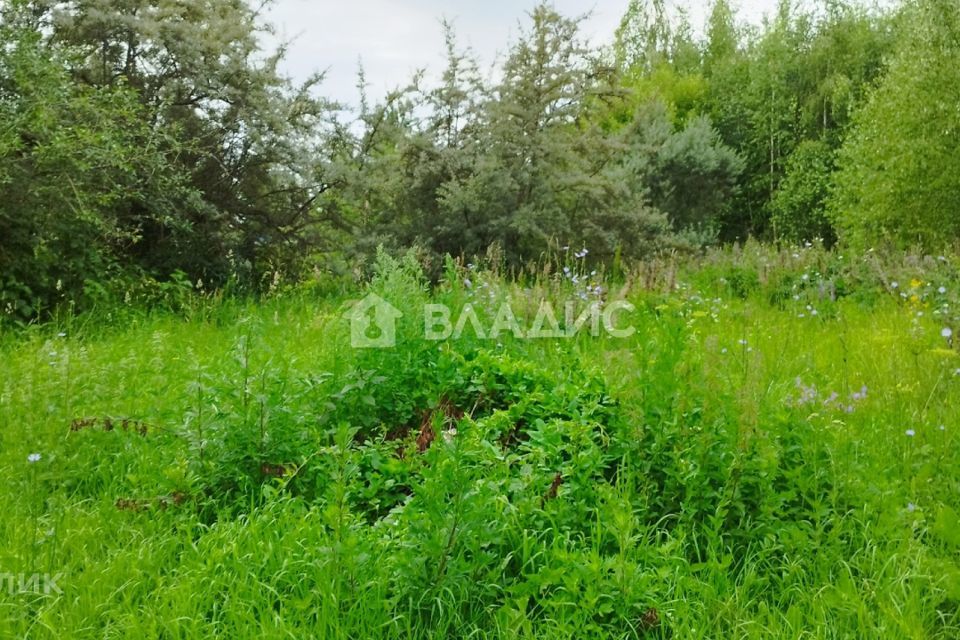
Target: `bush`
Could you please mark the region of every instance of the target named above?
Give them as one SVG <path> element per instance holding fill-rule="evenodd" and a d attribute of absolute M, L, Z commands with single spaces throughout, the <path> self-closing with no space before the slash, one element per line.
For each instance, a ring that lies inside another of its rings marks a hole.
<path fill-rule="evenodd" d="M 835 234 L 826 212 L 826 202 L 829 192 L 834 162 L 834 154 L 828 145 L 819 141 L 805 141 L 796 148 L 787 162 L 786 174 L 771 204 L 773 224 L 777 238 L 799 243 L 819 239 L 831 246 L 835 240 Z"/>
<path fill-rule="evenodd" d="M 960 100 L 960 18 L 954 0 L 923 0 L 909 6 L 906 31 L 887 75 L 856 119 L 856 128 L 841 150 L 836 190 L 830 202 L 830 213 L 836 222 L 842 239 L 862 249 L 886 242 L 904 249 L 919 246 L 929 250 L 941 249 L 960 238 L 960 219 L 955 210 L 960 197 L 960 114 L 956 107 Z"/>

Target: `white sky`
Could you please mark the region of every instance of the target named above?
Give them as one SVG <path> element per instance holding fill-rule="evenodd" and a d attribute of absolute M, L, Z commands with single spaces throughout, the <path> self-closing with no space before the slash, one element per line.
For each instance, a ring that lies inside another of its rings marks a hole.
<path fill-rule="evenodd" d="M 429 74 L 440 74 L 444 65 L 444 43 L 440 19 L 445 17 L 454 23 L 461 47 L 469 45 L 478 56 L 485 69 L 503 53 L 518 31 L 518 24 L 538 0 L 277 0 L 266 18 L 275 25 L 281 39 L 292 41 L 284 70 L 295 79 L 302 80 L 315 71 L 327 71 L 321 91 L 323 95 L 348 104 L 357 103 L 357 69 L 361 58 L 366 73 L 370 98 L 375 101 L 388 90 L 407 83 L 416 69 L 425 68 Z M 567 16 L 593 12 L 583 31 L 596 45 L 610 42 L 629 0 L 553 0 L 554 7 Z M 764 15 L 773 12 L 777 0 L 735 0 L 739 17 L 759 25 Z M 709 3 L 703 0 L 685 0 L 693 27 L 701 30 Z"/>

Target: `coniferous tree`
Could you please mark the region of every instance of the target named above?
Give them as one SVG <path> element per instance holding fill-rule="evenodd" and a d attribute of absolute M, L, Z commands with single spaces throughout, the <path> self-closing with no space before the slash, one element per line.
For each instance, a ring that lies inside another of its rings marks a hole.
<path fill-rule="evenodd" d="M 475 171 L 468 177 L 444 188 L 444 203 L 452 215 L 462 220 L 469 233 L 462 248 L 468 253 L 482 251 L 493 242 L 502 246 L 509 259 L 519 261 L 535 258 L 554 241 L 563 244 L 582 242 L 590 245 L 597 255 L 612 255 L 619 245 L 631 254 L 647 250 L 657 242 L 667 226 L 664 217 L 646 204 L 644 186 L 627 180 L 623 142 L 583 116 L 590 100 L 612 91 L 609 81 L 612 71 L 593 58 L 579 36 L 579 19 L 567 19 L 542 4 L 531 13 L 531 27 L 512 48 L 503 68 L 503 78 L 484 108 L 484 125 L 478 142 L 484 152 L 479 156 Z"/>

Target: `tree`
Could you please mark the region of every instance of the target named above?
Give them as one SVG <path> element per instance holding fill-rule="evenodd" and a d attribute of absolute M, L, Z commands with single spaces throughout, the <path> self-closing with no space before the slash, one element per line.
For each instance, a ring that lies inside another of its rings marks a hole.
<path fill-rule="evenodd" d="M 708 17 L 706 34 L 707 38 L 704 46 L 703 59 L 704 70 L 708 75 L 728 64 L 737 55 L 740 45 L 740 36 L 736 22 L 736 15 L 728 0 L 714 0 Z"/>
<path fill-rule="evenodd" d="M 74 84 L 65 69 L 74 52 L 44 41 L 43 23 L 28 2 L 14 2 L 3 6 L 0 26 L 0 141 L 0 304 L 5 315 L 25 320 L 47 312 L 57 305 L 69 301 L 83 303 L 85 290 L 125 273 L 140 275 L 123 260 L 129 249 L 140 241 L 140 227 L 130 223 L 130 212 L 149 209 L 158 218 L 198 205 L 196 194 L 173 163 L 181 148 L 176 140 L 151 127 L 134 91 L 121 85 L 99 88 Z"/>
<path fill-rule="evenodd" d="M 954 0 L 918 0 L 909 5 L 905 29 L 886 76 L 855 119 L 855 130 L 841 150 L 836 190 L 830 204 L 830 210 L 843 239 L 859 247 L 885 242 L 905 246 L 917 244 L 930 249 L 942 247 L 960 237 L 960 219 L 955 212 L 960 196 L 960 70 L 960 15 Z"/>
<path fill-rule="evenodd" d="M 772 219 L 777 237 L 797 242 L 811 241 L 819 238 L 829 245 L 835 243 L 835 233 L 826 213 L 826 205 L 834 169 L 834 153 L 827 143 L 819 141 L 805 141 L 800 144 L 787 161 L 786 173 L 772 202 Z"/>
<path fill-rule="evenodd" d="M 122 87 L 134 92 L 144 110 L 144 120 L 181 143 L 175 165 L 189 176 L 191 186 L 202 196 L 198 205 L 157 215 L 148 204 L 125 212 L 126 223 L 138 229 L 138 239 L 130 255 L 147 270 L 162 274 L 178 268 L 214 284 L 239 276 L 254 284 L 263 275 L 277 271 L 297 271 L 314 226 L 313 203 L 330 185 L 316 166 L 318 135 L 329 104 L 311 94 L 319 76 L 296 88 L 277 71 L 284 50 L 265 55 L 259 43 L 266 28 L 260 25 L 258 13 L 243 0 L 202 0 L 186 3 L 179 0 L 38 0 L 31 4 L 46 11 L 51 41 L 78 53 L 70 69 L 77 83 L 101 89 Z"/>
<path fill-rule="evenodd" d="M 798 84 L 801 88 L 802 117 L 800 123 L 802 134 L 806 139 L 822 139 L 834 150 L 842 144 L 853 115 L 885 70 L 884 59 L 892 53 L 894 43 L 889 17 L 841 0 L 824 0 L 825 5 L 804 54 L 803 64 L 798 67 Z"/>
<path fill-rule="evenodd" d="M 583 115 L 592 99 L 617 92 L 611 85 L 612 72 L 592 57 L 578 35 L 580 19 L 566 19 L 542 4 L 531 13 L 531 26 L 513 47 L 503 67 L 503 79 L 485 107 L 485 126 L 478 143 L 486 151 L 480 156 L 476 170 L 468 178 L 444 185 L 443 203 L 451 215 L 459 219 L 469 235 L 465 250 L 478 253 L 494 242 L 501 245 L 509 259 L 517 262 L 538 257 L 552 242 L 589 244 L 597 256 L 612 256 L 619 246 L 629 254 L 640 254 L 656 244 L 667 227 L 664 217 L 646 204 L 644 187 L 627 179 L 623 142 Z"/>
<path fill-rule="evenodd" d="M 647 72 L 670 60 L 672 51 L 673 31 L 665 0 L 631 0 L 616 32 L 614 49 L 618 65 L 624 68 L 639 68 Z"/>
<path fill-rule="evenodd" d="M 701 239 L 714 235 L 722 213 L 731 200 L 743 163 L 737 154 L 721 143 L 717 133 L 706 116 L 693 117 L 682 129 L 676 130 L 669 116 L 667 106 L 661 100 L 652 100 L 638 110 L 627 135 L 630 145 L 628 164 L 632 172 L 634 181 L 644 186 L 652 206 L 667 215 L 673 229 L 678 232 L 696 232 Z"/>
<path fill-rule="evenodd" d="M 441 84 L 427 95 L 425 101 L 432 111 L 426 118 L 422 132 L 410 137 L 403 153 L 407 195 L 405 206 L 417 214 L 410 242 L 432 249 L 437 255 L 460 254 L 466 246 L 474 246 L 477 240 L 469 230 L 474 228 L 448 207 L 448 196 L 455 193 L 457 186 L 473 174 L 483 153 L 481 142 L 483 134 L 485 105 L 490 99 L 489 90 L 484 85 L 477 64 L 470 51 L 459 51 L 451 24 L 444 23 L 444 30 L 447 58 Z"/>

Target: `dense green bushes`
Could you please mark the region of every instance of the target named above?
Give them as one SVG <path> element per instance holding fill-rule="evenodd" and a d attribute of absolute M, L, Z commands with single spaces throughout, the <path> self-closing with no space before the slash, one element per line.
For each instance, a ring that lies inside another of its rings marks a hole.
<path fill-rule="evenodd" d="M 70 302 L 86 307 L 97 289 L 107 288 L 115 278 L 139 279 L 144 273 L 130 261 L 129 248 L 139 242 L 139 221 L 131 217 L 150 209 L 166 216 L 189 205 L 194 194 L 170 166 L 172 152 L 166 133 L 153 131 L 135 93 L 124 87 L 98 89 L 73 83 L 63 67 L 68 52 L 40 48 L 38 35 L 5 20 L 0 27 L 4 46 L 0 51 L 0 219 L 0 278 L 0 302 L 5 316 L 20 319 L 48 314 L 54 305 Z M 151 175 L 149 182 L 140 178 L 145 174 Z"/>
<path fill-rule="evenodd" d="M 941 330 L 958 326 L 956 269 L 945 259 L 883 256 L 848 262 L 815 246 L 783 252 L 754 245 L 709 253 L 704 267 L 660 262 L 616 284 L 596 277 L 603 291 L 623 290 L 637 308 L 628 316 L 637 333 L 628 339 L 481 340 L 471 335 L 438 343 L 412 339 L 403 325 L 395 350 L 352 350 L 345 305 L 296 290 L 257 304 L 194 302 L 187 317 L 128 309 L 121 327 L 89 314 L 22 332 L 0 345 L 0 470 L 10 481 L 0 495 L 0 573 L 61 572 L 62 594 L 0 589 L 0 636 L 98 637 L 114 634 L 248 637 L 278 634 L 340 637 L 683 638 L 847 636 L 885 637 L 891 629 L 946 640 L 960 630 L 956 524 L 958 355 Z M 507 297 L 521 310 L 544 296 L 558 304 L 580 290 L 562 268 L 512 283 L 484 265 L 448 264 L 442 283 L 428 292 L 417 260 L 382 257 L 369 289 L 414 312 L 421 303 L 475 304 L 484 315 Z M 579 261 L 562 262 L 576 278 Z"/>
<path fill-rule="evenodd" d="M 142 283 L 174 281 L 183 276 L 210 289 L 231 281 L 250 290 L 268 289 L 275 280 L 301 273 L 305 238 L 299 232 L 324 181 L 303 159 L 307 141 L 314 139 L 323 103 L 279 75 L 276 58 L 260 59 L 259 31 L 252 10 L 243 3 L 215 2 L 192 5 L 174 2 L 128 4 L 97 0 L 62 3 L 9 0 L 0 3 L 0 213 L 0 303 L 5 318 L 20 321 L 49 316 L 59 305 L 86 308 L 109 297 L 113 305 L 136 294 Z"/>
<path fill-rule="evenodd" d="M 4 46 L 0 56 L 0 311 L 18 323 L 52 316 L 58 309 L 148 298 L 164 287 L 263 293 L 311 278 L 329 283 L 370 272 L 378 245 L 397 251 L 416 246 L 433 257 L 432 280 L 447 254 L 471 259 L 493 250 L 510 269 L 549 259 L 560 247 L 589 250 L 589 263 L 629 264 L 664 251 L 695 251 L 719 241 L 820 239 L 862 249 L 886 243 L 939 248 L 957 239 L 950 207 L 956 199 L 956 8 L 951 0 L 919 0 L 883 10 L 843 1 L 805 9 L 783 3 L 761 30 L 746 29 L 726 0 L 714 3 L 703 38 L 665 2 L 631 2 L 611 49 L 591 49 L 580 33 L 581 19 L 564 17 L 545 4 L 537 7 L 505 55 L 498 80 L 488 81 L 448 28 L 446 63 L 435 86 L 419 76 L 378 100 L 363 93 L 353 112 L 319 98 L 319 76 L 296 86 L 280 73 L 282 57 L 260 49 L 267 28 L 248 4 L 231 0 L 142 2 L 5 0 L 0 5 Z"/>
<path fill-rule="evenodd" d="M 960 220 L 955 209 L 960 195 L 960 117 L 956 108 L 960 95 L 960 13 L 954 0 L 925 0 L 909 3 L 905 18 L 905 31 L 886 76 L 857 118 L 857 128 L 843 150 L 832 209 L 842 236 L 860 249 L 887 243 L 902 247 L 919 246 L 934 250 L 950 245 L 960 235 Z"/>
<path fill-rule="evenodd" d="M 826 212 L 827 200 L 830 194 L 831 178 L 834 168 L 834 153 L 826 144 L 816 141 L 808 141 L 800 144 L 788 160 L 784 179 L 772 202 L 772 222 L 776 237 L 798 243 L 820 239 L 829 245 L 836 241 L 835 233 Z"/>

